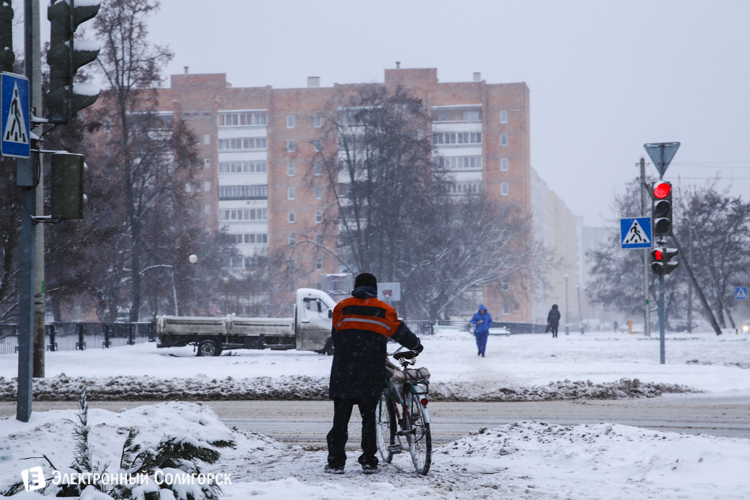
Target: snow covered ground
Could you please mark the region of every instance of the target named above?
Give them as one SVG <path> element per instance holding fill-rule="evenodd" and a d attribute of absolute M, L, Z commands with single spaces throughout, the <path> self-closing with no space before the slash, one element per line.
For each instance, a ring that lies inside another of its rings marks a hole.
<path fill-rule="evenodd" d="M 477 358 L 473 337 L 466 333 L 447 333 L 423 338 L 425 349 L 418 362 L 432 371 L 431 390 L 436 400 L 505 400 L 648 397 L 667 392 L 693 391 L 729 395 L 750 391 L 750 342 L 747 334 L 717 336 L 712 333 L 668 334 L 666 344 L 666 365 L 660 365 L 658 333 L 650 338 L 622 333 L 574 333 L 554 339 L 547 335 L 515 335 L 508 337 L 490 337 L 486 358 Z M 75 399 L 82 384 L 88 384 L 92 399 L 170 400 L 253 399 L 326 399 L 331 358 L 310 352 L 237 350 L 231 356 L 195 357 L 192 347 L 157 349 L 154 342 L 108 349 L 46 353 L 46 379 L 35 381 L 37 399 Z M 0 400 L 15 399 L 17 366 L 16 355 L 0 355 Z"/>
<path fill-rule="evenodd" d="M 306 499 L 349 500 L 376 496 L 393 500 L 420 498 L 437 499 L 614 499 L 745 499 L 750 485 L 750 440 L 666 433 L 613 424 L 561 426 L 537 422 L 519 422 L 494 429 L 483 429 L 434 450 L 432 471 L 425 477 L 414 474 L 408 453 L 395 456 L 392 464 L 382 464 L 379 474 L 364 476 L 356 464 L 356 453 L 350 453 L 346 474 L 337 477 L 321 473 L 326 452 L 285 445 L 262 435 L 231 430 L 223 425 L 208 406 L 185 402 L 172 402 L 116 412 L 90 410 L 92 458 L 116 474 L 128 428 L 137 427 L 141 442 L 158 442 L 164 435 L 199 436 L 206 440 L 233 440 L 237 448 L 224 450 L 217 463 L 201 466 L 204 473 L 229 475 L 231 483 L 222 486 L 226 499 L 260 498 L 278 500 Z M 28 424 L 11 419 L 0 420 L 0 491 L 21 480 L 21 469 L 42 467 L 48 480 L 54 478 L 53 470 L 42 454 L 64 474 L 73 460 L 75 410 L 36 412 Z M 106 500 L 110 498 L 86 490 L 81 500 Z M 38 492 L 24 492 L 13 498 L 28 499 L 43 498 Z M 52 485 L 44 493 L 54 495 L 56 488 Z M 160 498 L 181 498 L 170 494 Z"/>

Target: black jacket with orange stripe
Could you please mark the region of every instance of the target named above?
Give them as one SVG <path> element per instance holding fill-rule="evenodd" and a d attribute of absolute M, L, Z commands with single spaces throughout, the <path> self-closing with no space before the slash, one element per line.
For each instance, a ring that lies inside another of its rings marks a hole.
<path fill-rule="evenodd" d="M 377 299 L 377 292 L 372 287 L 359 287 L 352 292 L 352 296 L 338 303 L 334 309 L 332 320 L 332 335 L 334 350 L 329 389 L 329 397 L 333 399 L 342 398 L 374 401 L 378 399 L 386 380 L 385 362 L 387 354 L 387 342 L 391 338 L 411 350 L 420 345 L 420 341 L 397 316 L 395 308 Z"/>

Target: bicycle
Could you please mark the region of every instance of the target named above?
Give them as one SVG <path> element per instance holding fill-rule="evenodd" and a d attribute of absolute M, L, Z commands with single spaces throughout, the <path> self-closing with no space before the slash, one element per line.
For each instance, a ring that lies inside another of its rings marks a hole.
<path fill-rule="evenodd" d="M 378 449 L 384 463 L 390 463 L 394 455 L 403 452 L 402 437 L 406 438 L 415 469 L 421 475 L 427 475 L 431 464 L 431 447 L 430 416 L 428 406 L 429 380 L 429 372 L 426 368 L 412 369 L 407 368 L 414 365 L 417 353 L 413 351 L 397 352 L 392 355 L 401 364 L 400 368 L 386 359 L 389 375 L 386 388 L 382 392 L 377 408 L 376 416 L 377 420 L 376 433 Z"/>

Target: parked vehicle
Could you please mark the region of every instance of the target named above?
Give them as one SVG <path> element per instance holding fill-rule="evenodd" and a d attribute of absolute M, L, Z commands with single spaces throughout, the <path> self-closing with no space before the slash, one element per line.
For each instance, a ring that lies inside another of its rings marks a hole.
<path fill-rule="evenodd" d="M 157 318 L 158 348 L 196 345 L 198 356 L 218 356 L 225 349 L 263 349 L 268 348 L 281 350 L 292 349 L 312 351 L 330 355 L 333 351 L 331 336 L 331 319 L 335 303 L 329 295 L 318 289 L 301 288 L 297 290 L 293 318 L 254 318 L 229 315 L 222 317 L 199 317 L 161 316 Z"/>

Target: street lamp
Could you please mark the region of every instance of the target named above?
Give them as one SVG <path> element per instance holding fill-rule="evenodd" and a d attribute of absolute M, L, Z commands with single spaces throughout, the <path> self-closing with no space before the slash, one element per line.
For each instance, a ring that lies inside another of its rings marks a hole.
<path fill-rule="evenodd" d="M 179 316 L 178 307 L 177 295 L 175 281 L 175 274 L 174 267 L 170 265 L 162 264 L 150 266 L 140 271 L 139 274 L 143 274 L 144 272 L 154 268 L 168 268 L 171 270 L 173 290 L 174 312 L 174 316 Z"/>
<path fill-rule="evenodd" d="M 197 303 L 198 305 L 197 298 L 197 266 L 198 258 L 196 254 L 191 254 L 188 259 L 191 264 L 193 264 L 194 270 L 194 314 L 197 314 Z"/>
<path fill-rule="evenodd" d="M 580 285 L 576 285 L 578 300 L 579 318 L 581 334 L 583 335 L 584 333 L 584 326 L 583 322 L 581 306 L 580 293 Z"/>
<path fill-rule="evenodd" d="M 565 332 L 566 336 L 569 335 L 569 331 L 568 308 L 568 283 L 569 275 L 565 273 L 564 277 L 565 283 Z"/>

